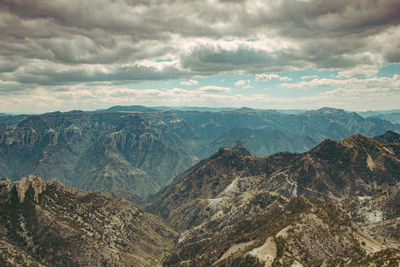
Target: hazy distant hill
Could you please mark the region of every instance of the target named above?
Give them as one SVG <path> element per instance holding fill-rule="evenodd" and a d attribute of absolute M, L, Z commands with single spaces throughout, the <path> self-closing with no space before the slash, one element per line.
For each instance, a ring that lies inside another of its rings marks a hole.
<path fill-rule="evenodd" d="M 394 112 L 396 113 L 383 114 L 379 114 L 372 117 L 374 117 L 387 120 L 392 122 L 393 123 L 400 123 L 400 112 Z"/>
<path fill-rule="evenodd" d="M 133 105 L 131 106 L 114 106 L 107 109 L 105 110 L 110 111 L 129 111 L 146 112 L 154 112 L 158 111 L 158 109 L 152 108 L 147 107 L 139 105 Z"/>
<path fill-rule="evenodd" d="M 387 120 L 393 123 L 400 123 L 400 110 L 387 110 L 385 111 L 372 111 L 360 112 L 359 114 L 364 117 L 371 117 L 383 119 Z"/>
<path fill-rule="evenodd" d="M 157 111 L 139 106 L 132 107 L 116 107 L 109 111 L 88 112 L 78 111 L 49 113 L 26 117 L 17 116 L 9 117 L 0 124 L 0 170 L 2 175 L 15 180 L 31 174 L 40 176 L 47 181 L 57 180 L 69 186 L 76 186 L 89 190 L 117 190 L 121 189 L 134 192 L 143 198 L 157 191 L 170 182 L 172 178 L 179 174 L 200 160 L 207 157 L 222 146 L 232 146 L 239 140 L 254 154 L 259 156 L 272 154 L 281 151 L 302 152 L 310 149 L 326 138 L 338 140 L 359 133 L 369 136 L 381 135 L 388 130 L 400 130 L 399 125 L 375 118 L 364 118 L 355 113 L 350 113 L 340 110 L 327 108 L 298 114 L 284 114 L 274 111 L 249 109 L 245 108 L 220 112 L 180 111 Z M 133 111 L 128 109 L 138 109 L 142 111 Z"/>
<path fill-rule="evenodd" d="M 359 112 L 357 113 L 364 117 L 374 117 L 378 115 L 388 114 L 395 113 L 399 113 L 400 111 L 400 109 L 395 109 L 391 110 L 379 110 L 375 111 L 371 110 L 362 112 Z"/>

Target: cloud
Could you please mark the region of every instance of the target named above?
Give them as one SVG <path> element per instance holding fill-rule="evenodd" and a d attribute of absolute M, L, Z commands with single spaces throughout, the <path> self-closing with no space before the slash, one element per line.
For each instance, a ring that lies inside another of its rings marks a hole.
<path fill-rule="evenodd" d="M 319 77 L 318 75 L 309 75 L 307 76 L 302 76 L 301 79 L 304 80 L 315 79 Z"/>
<path fill-rule="evenodd" d="M 273 72 L 313 66 L 325 68 L 351 68 L 360 64 L 373 65 L 399 61 L 398 39 L 400 34 L 399 22 L 400 4 L 394 0 L 366 1 L 357 2 L 320 0 L 316 1 L 260 1 L 256 0 L 238 1 L 178 1 L 174 0 L 160 1 L 121 1 L 91 0 L 83 2 L 76 0 L 54 0 L 51 4 L 39 0 L 4 1 L 0 2 L 0 55 L 4 56 L 0 63 L 0 70 L 11 72 L 7 79 L 17 81 L 20 73 L 15 71 L 18 66 L 22 68 L 29 67 L 34 62 L 47 65 L 49 69 L 57 64 L 57 73 L 73 65 L 96 65 L 108 69 L 117 64 L 139 66 L 145 61 L 157 64 L 157 59 L 169 57 L 173 62 L 169 65 L 185 75 L 172 75 L 168 78 L 189 77 L 230 72 L 243 73 Z M 157 80 L 157 76 L 142 76 L 136 80 Z M 83 81 L 70 76 L 70 83 Z M 3 66 L 1 62 L 9 62 L 8 66 Z M 47 76 L 54 75 L 50 70 Z M 98 76 L 93 75 L 92 80 Z"/>
<path fill-rule="evenodd" d="M 242 87 L 240 88 L 247 89 L 252 88 L 251 84 L 250 86 L 251 80 L 240 80 L 236 82 L 235 81 L 235 86 L 238 87 Z"/>
<path fill-rule="evenodd" d="M 375 75 L 378 74 L 379 70 L 375 67 L 369 66 L 359 66 L 350 70 L 340 71 L 337 76 L 339 78 L 349 78 L 358 77 L 356 78 L 363 77 L 370 77 Z"/>
<path fill-rule="evenodd" d="M 196 80 L 190 80 L 186 81 L 183 81 L 179 84 L 187 86 L 198 85 L 198 81 Z"/>
<path fill-rule="evenodd" d="M 79 107 L 89 110 L 109 107 L 111 105 L 127 105 L 138 104 L 150 106 L 158 106 L 162 105 L 173 106 L 191 105 L 196 106 L 222 106 L 242 107 L 244 103 L 255 108 L 274 109 L 290 108 L 313 109 L 325 106 L 333 106 L 350 110 L 385 109 L 396 109 L 400 100 L 400 78 L 398 74 L 391 77 L 361 79 L 353 78 L 341 81 L 328 91 L 323 91 L 315 95 L 286 98 L 287 97 L 272 97 L 266 94 L 251 93 L 247 95 L 234 92 L 231 88 L 211 86 L 203 87 L 197 90 L 190 90 L 181 88 L 163 89 L 144 89 L 138 88 L 134 89 L 122 86 L 117 87 L 111 83 L 105 82 L 92 84 L 82 83 L 67 86 L 57 85 L 50 88 L 46 86 L 31 87 L 29 91 L 21 91 L 17 94 L 3 94 L 0 98 L 0 107 L 7 107 L 6 112 L 21 112 L 20 106 L 24 106 L 24 113 L 37 112 L 44 112 L 52 110 L 59 110 L 63 111 L 75 109 Z M 335 79 L 325 79 L 324 84 L 333 84 Z M 306 87 L 318 83 L 310 81 L 308 85 L 302 84 Z M 8 84 L 8 86 L 20 86 L 17 84 Z M 7 86 L 3 82 L 0 87 Z"/>
<path fill-rule="evenodd" d="M 235 86 L 240 87 L 246 84 L 246 81 L 244 80 L 240 80 L 236 82 L 235 81 Z"/>
<path fill-rule="evenodd" d="M 289 81 L 293 80 L 289 77 L 285 76 L 280 76 L 276 74 L 268 74 L 262 73 L 264 74 L 256 74 L 255 77 L 256 81 L 266 81 L 277 80 L 277 79 L 281 81 Z"/>
<path fill-rule="evenodd" d="M 36 0 L 1 0 L 0 5 L 0 94 L 30 95 L 33 91 L 42 92 L 57 92 L 60 86 L 68 87 L 85 84 L 86 88 L 98 83 L 109 82 L 119 86 L 146 81 L 161 81 L 173 79 L 185 79 L 182 85 L 196 77 L 205 77 L 213 75 L 254 75 L 257 81 L 281 81 L 288 88 L 305 88 L 309 86 L 347 86 L 361 81 L 347 81 L 353 78 L 372 78 L 381 67 L 393 63 L 400 63 L 400 1 L 394 0 L 329 1 L 325 0 L 287 1 L 236 0 L 202 1 L 167 0 L 110 1 L 106 0 L 54 0 L 50 1 Z M 291 77 L 273 74 L 309 68 L 339 70 L 338 78 L 347 80 L 344 82 L 318 79 L 313 76 L 302 80 L 315 79 L 314 83 L 290 83 Z M 250 88 L 250 84 L 242 84 L 242 88 Z"/>
<path fill-rule="evenodd" d="M 228 93 L 226 92 L 230 92 L 233 90 L 230 88 L 225 87 L 211 86 L 204 86 L 199 89 L 199 91 L 204 92 L 223 93 L 222 92 Z"/>
<path fill-rule="evenodd" d="M 279 85 L 281 87 L 303 89 L 313 88 L 330 87 L 340 87 L 352 89 L 378 88 L 392 88 L 396 90 L 400 88 L 400 76 L 396 74 L 391 77 L 374 77 L 362 79 L 358 78 L 342 79 L 334 79 L 330 78 L 314 79 L 310 81 L 303 81 L 296 83 L 283 83 Z"/>

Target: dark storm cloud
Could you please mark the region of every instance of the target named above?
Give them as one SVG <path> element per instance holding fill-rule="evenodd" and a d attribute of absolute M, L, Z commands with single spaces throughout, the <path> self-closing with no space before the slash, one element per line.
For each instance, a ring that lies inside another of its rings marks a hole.
<path fill-rule="evenodd" d="M 255 73 L 307 67 L 326 68 L 350 68 L 359 65 L 383 65 L 390 62 L 400 62 L 399 49 L 400 37 L 400 2 L 396 0 L 329 1 L 325 0 L 303 1 L 212 0 L 169 0 L 123 1 L 89 0 L 85 1 L 71 0 L 1 0 L 0 5 L 0 79 L 7 82 L 30 83 L 41 85 L 66 84 L 77 82 L 111 81 L 116 82 L 168 79 L 230 72 Z M 171 60 L 172 64 L 157 63 L 160 58 Z M 235 40 L 229 43 L 226 39 Z"/>
<path fill-rule="evenodd" d="M 72 68 L 64 71 L 60 71 L 55 68 L 40 68 L 21 73 L 17 77 L 16 82 L 23 84 L 59 85 L 77 83 L 99 82 L 108 81 L 117 83 L 120 82 L 129 82 L 153 80 L 164 80 L 174 78 L 181 78 L 188 77 L 189 74 L 183 71 L 179 71 L 175 68 L 171 67 L 166 67 L 160 70 L 150 67 L 128 66 L 130 67 L 118 66 L 111 70 L 103 71 L 99 69 L 89 71 L 84 68 Z"/>
<path fill-rule="evenodd" d="M 304 61 L 294 53 L 282 51 L 274 53 L 270 53 L 263 51 L 251 49 L 247 47 L 240 47 L 232 51 L 228 51 L 223 49 L 217 49 L 205 46 L 197 48 L 189 55 L 181 59 L 183 67 L 184 67 L 198 73 L 204 73 L 210 75 L 217 72 L 244 70 L 251 73 L 256 73 L 270 71 L 276 71 L 292 67 L 304 67 Z"/>

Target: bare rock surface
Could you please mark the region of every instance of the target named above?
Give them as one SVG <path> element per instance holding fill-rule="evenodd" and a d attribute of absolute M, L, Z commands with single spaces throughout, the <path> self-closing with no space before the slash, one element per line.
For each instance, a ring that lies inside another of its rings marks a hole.
<path fill-rule="evenodd" d="M 163 223 L 161 219 L 153 215 L 148 214 L 137 208 L 130 202 L 96 193 L 90 193 L 69 188 L 57 182 L 45 183 L 38 177 L 31 176 L 18 182 L 12 182 L 8 179 L 0 180 L 1 199 L 0 204 L 0 248 L 2 252 L 1 260 L 5 265 L 40 266 L 151 266 L 156 264 L 158 259 L 172 244 L 177 235 L 173 230 Z"/>

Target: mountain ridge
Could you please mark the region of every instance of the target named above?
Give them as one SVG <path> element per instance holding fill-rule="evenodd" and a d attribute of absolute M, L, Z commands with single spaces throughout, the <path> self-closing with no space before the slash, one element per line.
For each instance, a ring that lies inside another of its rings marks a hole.
<path fill-rule="evenodd" d="M 210 157 L 199 162 L 176 177 L 172 182 L 153 197 L 152 203 L 144 209 L 151 214 L 137 208 L 129 202 L 111 196 L 127 197 L 140 202 L 138 198 L 128 192 L 91 193 L 66 187 L 58 182 L 45 183 L 40 178 L 32 176 L 15 183 L 8 179 L 0 180 L 0 236 L 1 264 L 17 263 L 34 266 L 67 265 L 175 266 L 397 266 L 400 262 L 400 234 L 398 226 L 400 213 L 400 143 L 392 142 L 385 144 L 376 141 L 394 135 L 390 132 L 373 138 L 357 134 L 339 141 L 327 139 L 309 151 L 301 153 L 282 152 L 263 157 L 251 155 L 242 143 L 238 142 L 232 147 L 221 147 Z"/>
<path fill-rule="evenodd" d="M 400 263 L 400 236 L 396 228 L 400 207 L 396 196 L 400 183 L 400 155 L 393 152 L 394 147 L 400 147 L 400 143 L 385 145 L 371 138 L 358 134 L 340 141 L 326 140 L 308 152 L 300 153 L 280 153 L 265 157 L 259 157 L 237 153 L 231 148 L 221 148 L 213 155 L 174 179 L 172 183 L 157 195 L 147 210 L 160 216 L 182 235 L 172 251 L 163 258 L 163 266 L 184 266 L 188 265 L 205 266 L 213 265 L 218 266 L 244 265 L 253 266 L 275 266 L 298 264 L 295 266 L 319 266 L 323 264 L 335 266 L 340 263 L 347 265 L 365 265 L 369 262 L 387 261 L 393 264 Z"/>
<path fill-rule="evenodd" d="M 144 199 L 171 182 L 172 178 L 178 175 L 200 160 L 209 156 L 222 146 L 233 146 L 239 139 L 254 155 L 268 155 L 280 151 L 304 152 L 312 148 L 325 138 L 343 139 L 356 132 L 372 136 L 383 133 L 388 129 L 397 130 L 400 126 L 378 119 L 372 121 L 342 110 L 327 108 L 295 115 L 269 111 L 242 108 L 237 110 L 228 110 L 220 112 L 174 111 L 139 112 L 135 111 L 109 111 L 87 112 L 83 111 L 55 112 L 32 116 L 21 120 L 16 125 L 0 124 L 0 171 L 6 176 L 14 180 L 33 174 L 43 177 L 46 181 L 57 180 L 69 186 L 77 186 L 87 190 L 117 190 L 122 189 L 134 192 Z"/>
<path fill-rule="evenodd" d="M 84 192 L 77 189 L 71 189 L 57 182 L 45 183 L 40 177 L 31 176 L 16 182 L 6 179 L 0 180 L 0 208 L 1 212 L 0 223 L 1 242 L 0 247 L 2 253 L 0 262 L 11 264 L 31 265 L 32 264 L 53 266 L 66 265 L 93 266 L 97 265 L 142 266 L 152 266 L 160 253 L 164 253 L 176 237 L 176 233 L 155 216 L 145 213 L 126 200 L 114 199 L 101 194 Z"/>

